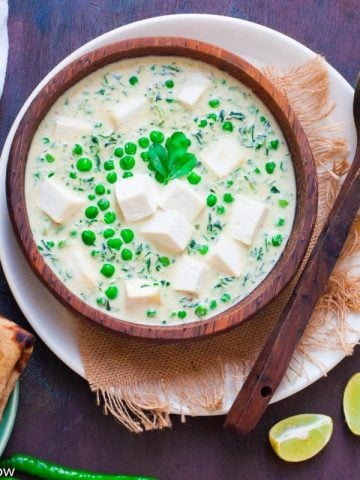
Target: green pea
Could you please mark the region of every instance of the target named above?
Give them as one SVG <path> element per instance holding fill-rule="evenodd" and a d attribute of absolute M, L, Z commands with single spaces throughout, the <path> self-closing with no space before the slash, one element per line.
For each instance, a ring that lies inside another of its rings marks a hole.
<path fill-rule="evenodd" d="M 283 226 L 285 223 L 285 219 L 283 218 L 279 218 L 277 221 L 276 225 L 279 226 Z"/>
<path fill-rule="evenodd" d="M 201 305 L 200 305 L 196 307 L 195 312 L 196 315 L 201 318 L 202 317 L 204 317 L 207 313 L 208 311 L 206 307 Z"/>
<path fill-rule="evenodd" d="M 286 208 L 284 207 L 288 206 L 289 202 L 288 201 L 284 199 L 280 199 L 278 202 L 278 203 L 281 208 Z"/>
<path fill-rule="evenodd" d="M 106 171 L 113 170 L 114 168 L 114 161 L 112 160 L 108 160 L 104 162 L 104 168 Z"/>
<path fill-rule="evenodd" d="M 272 237 L 271 242 L 274 247 L 279 247 L 282 243 L 282 241 L 283 239 L 281 234 L 277 234 Z"/>
<path fill-rule="evenodd" d="M 69 177 L 73 179 L 76 179 L 77 177 L 77 173 L 75 172 L 70 172 Z"/>
<path fill-rule="evenodd" d="M 208 104 L 211 108 L 215 108 L 219 107 L 220 103 L 220 100 L 218 99 L 211 99 L 208 103 Z"/>
<path fill-rule="evenodd" d="M 221 297 L 221 301 L 224 303 L 226 303 L 231 300 L 231 295 L 227 293 L 224 293 Z"/>
<path fill-rule="evenodd" d="M 99 297 L 96 299 L 96 303 L 100 306 L 104 306 L 106 303 L 106 299 L 102 298 L 103 297 Z"/>
<path fill-rule="evenodd" d="M 226 212 L 225 207 L 223 206 L 217 206 L 217 214 L 222 215 Z"/>
<path fill-rule="evenodd" d="M 116 214 L 115 213 L 110 211 L 111 212 L 106 212 L 104 216 L 104 221 L 106 224 L 110 224 L 115 222 L 116 218 Z"/>
<path fill-rule="evenodd" d="M 201 255 L 205 255 L 207 254 L 209 249 L 208 245 L 201 245 L 199 248 L 199 252 Z"/>
<path fill-rule="evenodd" d="M 103 211 L 109 208 L 110 204 L 109 200 L 102 198 L 97 203 L 97 207 L 98 205 L 99 209 Z"/>
<path fill-rule="evenodd" d="M 279 145 L 279 140 L 277 139 L 273 140 L 271 140 L 268 145 L 269 149 L 276 150 L 278 149 Z"/>
<path fill-rule="evenodd" d="M 148 309 L 146 313 L 148 318 L 152 318 L 156 316 L 157 314 L 156 310 L 152 309 Z"/>
<path fill-rule="evenodd" d="M 141 152 L 140 155 L 143 161 L 145 162 L 149 161 L 149 157 L 148 152 Z"/>
<path fill-rule="evenodd" d="M 199 127 L 202 128 L 206 127 L 208 123 L 206 119 L 202 119 L 198 124 Z"/>
<path fill-rule="evenodd" d="M 133 241 L 134 237 L 134 232 L 130 229 L 122 229 L 120 233 L 121 236 L 125 243 L 130 243 Z"/>
<path fill-rule="evenodd" d="M 212 122 L 216 122 L 217 118 L 217 115 L 214 113 L 209 113 L 207 116 L 208 119 L 214 121 Z"/>
<path fill-rule="evenodd" d="M 46 242 L 48 247 L 53 248 L 55 245 L 54 241 L 50 241 L 52 240 Z"/>
<path fill-rule="evenodd" d="M 257 166 L 254 170 L 254 171 L 256 174 L 260 174 L 261 172 L 261 171 Z"/>
<path fill-rule="evenodd" d="M 75 146 L 73 148 L 72 153 L 75 155 L 81 155 L 83 152 L 83 147 L 79 144 L 75 144 Z"/>
<path fill-rule="evenodd" d="M 228 203 L 232 203 L 234 200 L 234 198 L 232 194 L 230 193 L 225 193 L 223 197 L 224 202 Z"/>
<path fill-rule="evenodd" d="M 133 255 L 131 250 L 124 248 L 121 252 L 121 256 L 122 260 L 126 261 L 130 261 L 132 259 Z"/>
<path fill-rule="evenodd" d="M 96 195 L 94 194 L 89 194 L 88 197 L 88 199 L 92 201 L 96 199 Z"/>
<path fill-rule="evenodd" d="M 81 239 L 85 245 L 91 246 L 89 245 L 94 245 L 95 241 L 96 241 L 96 237 L 95 233 L 91 230 L 83 230 L 85 231 L 81 232 Z"/>
<path fill-rule="evenodd" d="M 163 133 L 159 131 L 155 130 L 154 130 L 150 132 L 150 140 L 154 143 L 161 143 L 164 141 L 164 137 L 165 138 Z"/>
<path fill-rule="evenodd" d="M 213 299 L 213 300 L 210 301 L 209 306 L 210 309 L 213 310 L 217 307 L 217 301 Z"/>
<path fill-rule="evenodd" d="M 166 79 L 165 86 L 170 89 L 174 87 L 174 81 L 172 79 L 168 79 L 167 81 Z"/>
<path fill-rule="evenodd" d="M 112 277 L 115 272 L 115 267 L 111 264 L 103 264 L 101 268 L 100 273 L 104 276 L 108 278 Z"/>
<path fill-rule="evenodd" d="M 88 206 L 85 210 L 85 216 L 89 219 L 95 219 L 97 216 L 99 212 L 99 210 L 97 207 L 93 206 Z"/>
<path fill-rule="evenodd" d="M 191 172 L 187 177 L 188 182 L 193 185 L 197 185 L 202 179 L 202 177 L 198 174 L 195 172 Z"/>
<path fill-rule="evenodd" d="M 101 195 L 105 194 L 105 186 L 102 184 L 97 184 L 95 188 L 95 192 L 97 195 Z"/>
<path fill-rule="evenodd" d="M 108 182 L 112 184 L 116 182 L 117 180 L 117 173 L 115 172 L 111 172 L 107 174 L 106 179 Z"/>
<path fill-rule="evenodd" d="M 131 170 L 135 165 L 135 160 L 133 156 L 132 156 L 127 155 L 120 159 L 120 167 L 124 170 Z"/>
<path fill-rule="evenodd" d="M 274 172 L 276 165 L 274 162 L 269 162 L 265 164 L 265 167 L 266 171 L 268 174 L 272 174 Z"/>
<path fill-rule="evenodd" d="M 137 77 L 135 76 L 131 76 L 129 79 L 129 81 L 130 85 L 135 86 L 137 84 L 138 84 L 139 81 Z"/>
<path fill-rule="evenodd" d="M 137 149 L 137 147 L 135 143 L 131 142 L 127 142 L 124 147 L 126 155 L 127 154 L 132 155 L 136 153 Z"/>
<path fill-rule="evenodd" d="M 187 316 L 187 312 L 182 310 L 183 311 L 178 311 L 177 315 L 179 319 L 183 319 Z"/>
<path fill-rule="evenodd" d="M 117 298 L 119 292 L 117 287 L 113 285 L 111 286 L 109 286 L 105 292 L 105 296 L 106 295 L 108 299 L 113 300 Z"/>
<path fill-rule="evenodd" d="M 114 150 L 114 155 L 119 158 L 120 158 L 124 155 L 124 151 L 123 148 L 120 147 L 116 147 Z"/>
<path fill-rule="evenodd" d="M 114 230 L 110 228 L 106 229 L 105 229 L 103 233 L 104 238 L 106 238 L 106 239 L 114 236 L 115 234 L 115 230 Z"/>
<path fill-rule="evenodd" d="M 148 138 L 146 137 L 141 137 L 138 139 L 138 143 L 141 148 L 147 148 L 149 146 L 150 142 Z"/>
<path fill-rule="evenodd" d="M 216 195 L 212 194 L 209 194 L 207 198 L 207 204 L 209 207 L 213 207 L 217 203 L 217 199 Z"/>
<path fill-rule="evenodd" d="M 123 173 L 122 178 L 124 178 L 125 179 L 133 176 L 133 173 L 131 171 L 127 171 Z"/>
<path fill-rule="evenodd" d="M 120 238 L 110 238 L 107 242 L 107 246 L 112 249 L 116 250 L 120 250 L 123 243 Z"/>
<path fill-rule="evenodd" d="M 87 172 L 91 170 L 92 168 L 92 162 L 89 158 L 83 157 L 79 159 L 76 164 L 77 169 L 82 172 Z"/>
<path fill-rule="evenodd" d="M 45 156 L 46 161 L 49 163 L 53 163 L 55 161 L 55 157 L 49 153 L 48 152 Z"/>
<path fill-rule="evenodd" d="M 160 257 L 159 258 L 159 262 L 165 267 L 169 266 L 170 264 L 170 259 L 168 257 L 164 256 Z"/>
<path fill-rule="evenodd" d="M 228 121 L 224 121 L 222 125 L 222 129 L 225 131 L 232 132 L 234 128 L 232 122 Z"/>

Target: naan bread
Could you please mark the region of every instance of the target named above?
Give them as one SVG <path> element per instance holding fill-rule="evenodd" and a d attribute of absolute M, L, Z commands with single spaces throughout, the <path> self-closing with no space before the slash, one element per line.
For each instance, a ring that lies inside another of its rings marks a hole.
<path fill-rule="evenodd" d="M 33 350 L 34 337 L 14 323 L 0 316 L 0 422 L 9 397 L 19 376 L 26 365 Z"/>

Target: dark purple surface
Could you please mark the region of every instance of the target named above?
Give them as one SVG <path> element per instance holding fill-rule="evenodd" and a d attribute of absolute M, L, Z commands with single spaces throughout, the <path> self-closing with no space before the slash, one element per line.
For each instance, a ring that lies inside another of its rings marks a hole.
<path fill-rule="evenodd" d="M 111 418 L 102 415 L 86 383 L 66 367 L 38 340 L 33 358 L 21 381 L 20 404 L 15 429 L 5 454 L 24 452 L 72 466 L 114 472 L 138 473 L 157 476 L 162 480 L 229 480 L 238 479 L 265 480 L 285 479 L 294 480 L 354 480 L 360 477 L 360 439 L 351 435 L 344 424 L 341 403 L 342 393 L 348 377 L 360 369 L 360 350 L 342 362 L 325 378 L 298 394 L 270 407 L 256 430 L 245 438 L 222 429 L 224 417 L 190 419 L 183 425 L 175 416 L 172 430 L 135 435 L 128 432 Z M 2 145 L 12 121 L 29 93 L 49 70 L 73 50 L 98 35 L 121 25 L 153 16 L 177 13 L 212 13 L 238 17 L 266 25 L 287 34 L 326 56 L 329 62 L 353 85 L 360 65 L 360 8 L 358 0 L 260 0 L 246 1 L 228 0 L 224 2 L 212 0 L 91 0 L 10 0 L 10 17 L 9 21 L 10 49 L 9 65 L 4 95 L 0 103 L 0 145 Z M 267 432 L 275 422 L 285 417 L 304 412 L 316 412 L 330 415 L 334 421 L 334 435 L 326 450 L 310 461 L 294 465 L 281 462 L 273 453 L 267 441 Z M 8 316 L 27 328 L 32 329 L 19 311 L 1 271 L 0 278 L 0 313 Z"/>

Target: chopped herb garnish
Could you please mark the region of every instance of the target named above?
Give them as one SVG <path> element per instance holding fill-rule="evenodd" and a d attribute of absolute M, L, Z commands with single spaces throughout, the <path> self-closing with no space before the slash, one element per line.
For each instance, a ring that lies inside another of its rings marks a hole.
<path fill-rule="evenodd" d="M 189 174 L 196 165 L 197 160 L 194 154 L 186 152 L 191 143 L 190 141 L 183 132 L 176 132 L 166 139 L 165 147 L 158 143 L 154 143 L 150 146 L 148 151 L 149 159 L 149 164 L 157 173 L 156 179 L 161 183 L 167 184 L 171 180 Z"/>
<path fill-rule="evenodd" d="M 284 207 L 288 206 L 289 202 L 287 200 L 283 199 L 279 199 L 278 203 L 281 208 L 286 208 Z"/>

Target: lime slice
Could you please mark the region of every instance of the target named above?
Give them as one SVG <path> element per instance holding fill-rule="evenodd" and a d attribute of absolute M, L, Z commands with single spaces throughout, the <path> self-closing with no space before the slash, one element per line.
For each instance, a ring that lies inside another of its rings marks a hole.
<path fill-rule="evenodd" d="M 343 398 L 343 408 L 346 422 L 351 432 L 356 435 L 360 435 L 360 373 L 355 373 L 349 380 L 345 388 Z"/>
<path fill-rule="evenodd" d="M 272 427 L 269 433 L 270 444 L 277 455 L 283 460 L 290 462 L 300 462 L 311 458 L 321 451 L 329 441 L 331 437 L 333 429 L 333 423 L 331 418 L 325 415 L 317 414 L 301 414 L 295 416 L 289 417 L 279 422 Z"/>

